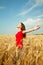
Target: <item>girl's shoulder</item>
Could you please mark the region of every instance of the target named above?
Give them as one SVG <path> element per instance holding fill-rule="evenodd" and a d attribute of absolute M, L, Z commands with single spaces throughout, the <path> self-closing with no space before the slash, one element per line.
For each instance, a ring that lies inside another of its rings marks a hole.
<path fill-rule="evenodd" d="M 19 34 L 23 33 L 23 30 L 19 31 L 16 33 L 16 35 Z"/>

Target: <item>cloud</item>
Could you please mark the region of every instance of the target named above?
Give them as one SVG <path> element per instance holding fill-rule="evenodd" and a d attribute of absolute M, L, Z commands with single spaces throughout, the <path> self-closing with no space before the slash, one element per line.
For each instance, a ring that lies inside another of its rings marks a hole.
<path fill-rule="evenodd" d="M 43 5 L 43 0 L 35 0 L 36 4 L 39 5 Z"/>
<path fill-rule="evenodd" d="M 5 9 L 5 7 L 0 6 L 0 10 L 3 9 Z"/>
<path fill-rule="evenodd" d="M 23 11 L 17 15 L 19 16 L 24 15 L 28 13 L 34 9 L 35 7 L 43 5 L 43 0 L 28 0 L 31 2 L 29 3 L 34 2 L 34 5 L 28 9 L 24 11 Z M 28 4 L 27 2 L 26 5 Z"/>
<path fill-rule="evenodd" d="M 35 19 L 29 18 L 27 20 L 23 22 L 27 27 L 31 27 L 37 25 L 42 25 L 43 23 L 43 19 L 39 18 Z"/>
<path fill-rule="evenodd" d="M 27 14 L 29 12 L 38 5 L 35 5 L 37 4 L 34 5 L 29 9 L 18 14 L 18 16 Z"/>
<path fill-rule="evenodd" d="M 37 18 L 43 17 L 43 15 L 40 15 L 36 17 L 39 17 Z"/>

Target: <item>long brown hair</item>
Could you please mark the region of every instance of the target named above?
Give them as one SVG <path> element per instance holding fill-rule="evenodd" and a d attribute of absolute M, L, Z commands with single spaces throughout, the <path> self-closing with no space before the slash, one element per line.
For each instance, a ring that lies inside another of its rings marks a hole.
<path fill-rule="evenodd" d="M 21 30 L 26 30 L 25 26 L 21 21 Z M 26 33 L 24 33 L 24 39 L 26 37 Z"/>

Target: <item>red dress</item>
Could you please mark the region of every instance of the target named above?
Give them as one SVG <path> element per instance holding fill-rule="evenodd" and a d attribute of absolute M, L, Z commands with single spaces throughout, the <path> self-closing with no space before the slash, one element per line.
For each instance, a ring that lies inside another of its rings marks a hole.
<path fill-rule="evenodd" d="M 19 48 L 23 48 L 23 42 L 22 44 L 23 36 L 22 30 L 20 31 L 16 34 L 16 46 Z"/>

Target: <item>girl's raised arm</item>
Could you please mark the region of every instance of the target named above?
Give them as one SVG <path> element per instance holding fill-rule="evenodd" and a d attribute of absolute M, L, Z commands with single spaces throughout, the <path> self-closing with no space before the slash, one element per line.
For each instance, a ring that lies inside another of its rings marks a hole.
<path fill-rule="evenodd" d="M 36 26 L 33 28 L 28 30 L 24 30 L 23 33 L 28 33 L 39 29 L 40 28 L 39 24 L 38 26 Z"/>

